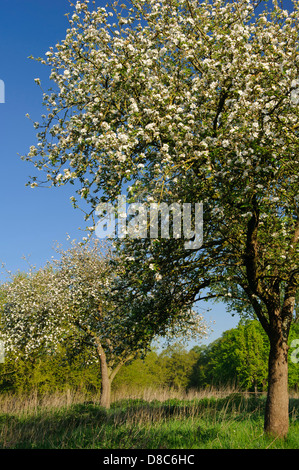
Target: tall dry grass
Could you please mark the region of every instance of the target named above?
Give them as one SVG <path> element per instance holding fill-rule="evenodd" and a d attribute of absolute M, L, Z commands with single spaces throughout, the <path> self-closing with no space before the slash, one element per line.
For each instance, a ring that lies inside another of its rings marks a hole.
<path fill-rule="evenodd" d="M 42 394 L 37 393 L 35 390 L 30 393 L 22 394 L 16 394 L 10 393 L 0 394 L 0 413 L 11 414 L 30 414 L 41 409 L 54 409 L 61 408 L 83 403 L 87 401 L 91 401 L 95 403 L 99 403 L 99 395 L 95 395 L 91 396 L 85 393 L 70 389 L 68 389 L 64 392 L 57 392 Z"/>
<path fill-rule="evenodd" d="M 78 404 L 91 403 L 98 404 L 100 400 L 100 395 L 86 393 L 79 390 L 68 389 L 64 392 L 56 392 L 44 394 L 40 394 L 35 391 L 25 394 L 20 394 L 6 393 L 0 394 L 0 414 L 31 414 L 35 411 L 56 409 L 68 407 Z M 173 399 L 184 400 L 188 400 L 208 398 L 224 398 L 236 393 L 240 394 L 245 398 L 249 398 L 255 394 L 241 391 L 236 387 L 229 386 L 220 388 L 211 387 L 199 390 L 197 389 L 191 389 L 187 391 L 183 389 L 159 388 L 135 388 L 123 386 L 121 389 L 113 391 L 111 395 L 111 404 L 120 400 L 135 399 L 141 399 L 147 402 L 151 402 L 155 400 L 162 402 Z M 290 398 L 299 398 L 299 393 L 294 391 L 290 391 Z M 266 394 L 259 394 L 260 397 Z"/>
<path fill-rule="evenodd" d="M 243 393 L 236 387 L 230 386 L 219 388 L 211 387 L 199 390 L 197 389 L 191 389 L 187 390 L 183 389 L 166 388 L 162 387 L 158 388 L 134 388 L 127 386 L 122 386 L 122 388 L 113 392 L 112 395 L 112 402 L 124 399 L 142 399 L 149 402 L 156 400 L 162 402 L 171 399 L 187 400 L 207 398 L 223 398 L 234 393 Z"/>
<path fill-rule="evenodd" d="M 0 413 L 18 414 L 21 413 L 31 413 L 35 410 L 67 407 L 88 402 L 95 403 L 99 403 L 101 395 L 97 394 L 90 395 L 79 390 L 68 389 L 64 392 L 57 392 L 40 394 L 35 391 L 25 394 L 18 394 L 8 393 L 0 394 Z M 188 400 L 206 398 L 223 398 L 234 393 L 241 393 L 237 387 L 224 387 L 217 389 L 212 387 L 201 390 L 191 389 L 187 391 L 183 389 L 159 388 L 135 388 L 123 386 L 121 389 L 113 391 L 111 395 L 111 403 L 126 399 L 142 399 L 148 402 L 156 401 L 163 402 L 170 399 Z M 244 392 L 244 396 L 250 396 L 248 393 Z"/>

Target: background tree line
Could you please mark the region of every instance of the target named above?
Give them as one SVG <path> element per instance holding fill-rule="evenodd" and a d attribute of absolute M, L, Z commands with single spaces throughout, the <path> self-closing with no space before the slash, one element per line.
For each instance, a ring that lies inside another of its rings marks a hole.
<path fill-rule="evenodd" d="M 241 390 L 256 391 L 265 391 L 267 387 L 267 363 L 269 351 L 269 343 L 267 337 L 258 321 L 254 320 L 248 320 L 239 323 L 238 327 L 224 332 L 221 337 L 207 346 L 195 346 L 188 350 L 177 342 L 159 351 L 154 348 L 143 358 L 136 359 L 124 366 L 116 377 L 112 387 L 115 391 L 124 387 L 135 389 L 162 387 L 187 390 L 191 388 L 221 387 L 231 385 L 237 385 Z M 44 392 L 62 391 L 71 388 L 93 393 L 100 389 L 101 380 L 97 364 L 91 363 L 89 353 L 83 349 L 75 355 L 67 346 L 62 344 L 60 348 L 53 357 L 41 352 L 34 357 L 16 360 L 13 354 L 8 355 L 4 364 L 0 364 L 0 392 L 10 391 L 17 392 L 29 392 L 33 390 Z M 298 364 L 289 360 L 289 388 L 297 390 L 299 381 Z M 299 323 L 294 323 L 291 329 L 289 343 L 299 337 Z M 294 352 L 290 347 L 289 354 Z"/>

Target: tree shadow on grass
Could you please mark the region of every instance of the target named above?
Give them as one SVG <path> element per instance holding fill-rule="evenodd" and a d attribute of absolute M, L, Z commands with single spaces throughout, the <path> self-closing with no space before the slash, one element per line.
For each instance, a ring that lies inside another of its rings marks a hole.
<path fill-rule="evenodd" d="M 77 447 L 76 440 L 80 441 L 80 434 L 89 428 L 97 429 L 103 426 L 107 420 L 107 413 L 105 409 L 95 405 L 76 404 L 67 408 L 63 408 L 58 410 L 36 410 L 36 414 L 27 416 L 4 415 L 0 416 L 0 448 L 34 448 L 41 449 L 66 448 Z"/>

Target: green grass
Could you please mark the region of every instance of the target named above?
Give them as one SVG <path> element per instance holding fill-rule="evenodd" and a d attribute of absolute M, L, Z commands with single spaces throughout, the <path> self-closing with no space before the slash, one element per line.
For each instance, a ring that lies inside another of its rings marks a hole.
<path fill-rule="evenodd" d="M 37 406 L 33 409 L 19 410 L 0 414 L 0 448 L 61 449 L 261 449 L 295 449 L 299 447 L 299 426 L 296 420 L 299 407 L 299 399 L 290 399 L 290 429 L 287 439 L 271 439 L 263 434 L 263 418 L 265 398 L 245 398 L 237 393 L 224 398 L 208 398 L 188 400 L 173 399 L 162 402 L 156 400 L 149 402 L 141 399 L 121 400 L 113 403 L 109 412 L 94 403 L 81 403 L 53 407 Z"/>

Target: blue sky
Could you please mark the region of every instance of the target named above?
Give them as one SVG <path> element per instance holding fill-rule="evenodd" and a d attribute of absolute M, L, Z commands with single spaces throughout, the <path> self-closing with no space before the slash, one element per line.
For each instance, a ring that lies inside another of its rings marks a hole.
<path fill-rule="evenodd" d="M 42 105 L 42 92 L 33 80 L 38 77 L 43 83 L 48 84 L 50 69 L 28 58 L 31 55 L 35 57 L 44 56 L 48 49 L 64 38 L 68 23 L 65 14 L 72 10 L 68 0 L 0 0 L 0 79 L 5 83 L 5 103 L 0 103 L 0 156 L 1 160 L 0 189 L 0 215 L 1 219 L 0 242 L 0 262 L 6 263 L 6 268 L 14 272 L 19 269 L 26 270 L 28 266 L 21 257 L 26 256 L 31 264 L 41 266 L 55 254 L 52 248 L 55 242 L 66 244 L 67 233 L 72 238 L 80 239 L 85 233 L 77 229 L 85 225 L 83 212 L 73 209 L 69 199 L 72 194 L 73 187 L 47 188 L 30 188 L 24 186 L 34 170 L 30 164 L 22 161 L 19 155 L 27 154 L 30 145 L 36 144 L 36 131 L 33 127 L 32 122 L 25 117 L 28 112 L 34 121 L 39 121 L 44 111 Z M 220 336 L 223 331 L 236 326 L 239 316 L 232 317 L 221 304 L 203 304 L 202 308 L 212 307 L 211 311 L 205 315 L 208 321 L 215 320 L 214 333 L 204 342 L 209 342 Z M 97 0 L 97 5 L 105 5 L 106 1 Z M 286 9 L 291 2 L 283 2 Z M 1 282 L 5 278 L 2 273 Z"/>
<path fill-rule="evenodd" d="M 0 105 L 0 151 L 1 165 L 0 204 L 1 220 L 0 243 L 0 260 L 6 263 L 8 269 L 14 271 L 18 269 L 26 269 L 27 265 L 21 260 L 22 256 L 29 256 L 32 264 L 41 265 L 54 254 L 52 248 L 54 241 L 65 242 L 67 233 L 74 238 L 81 237 L 82 233 L 77 228 L 84 225 L 82 211 L 75 211 L 70 204 L 71 188 L 42 188 L 32 189 L 25 186 L 29 176 L 34 170 L 29 163 L 22 161 L 19 155 L 26 154 L 30 146 L 36 143 L 36 132 L 30 120 L 25 117 L 27 112 L 37 122 L 43 112 L 41 89 L 34 83 L 34 78 L 39 77 L 47 83 L 50 69 L 28 58 L 29 54 L 35 57 L 43 56 L 50 46 L 63 39 L 68 24 L 65 15 L 70 9 L 69 2 L 65 0 L 52 0 L 48 2 L 41 0 L 0 0 L 0 78 L 5 82 L 5 103 Z"/>

